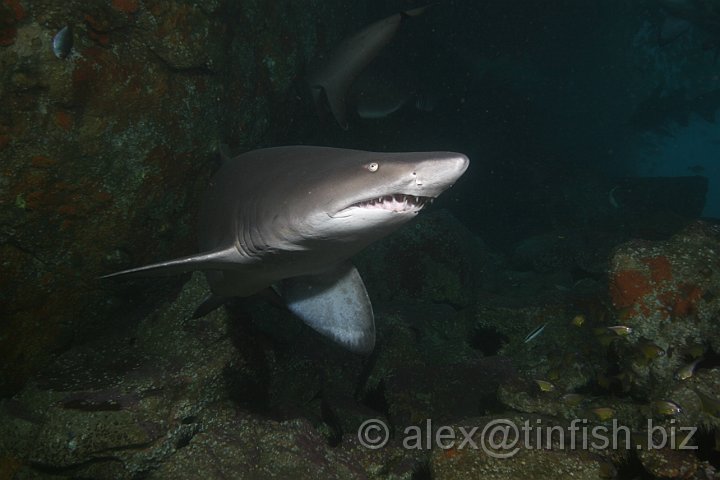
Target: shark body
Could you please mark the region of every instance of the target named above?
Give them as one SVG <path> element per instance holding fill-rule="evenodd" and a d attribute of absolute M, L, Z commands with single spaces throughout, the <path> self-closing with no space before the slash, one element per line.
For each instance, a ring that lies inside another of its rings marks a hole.
<path fill-rule="evenodd" d="M 330 111 L 340 127 L 344 129 L 348 129 L 346 98 L 348 90 L 356 78 L 392 39 L 404 18 L 420 15 L 429 7 L 427 6 L 397 13 L 373 23 L 343 41 L 327 55 L 323 61 L 317 63 L 311 70 L 307 78 L 307 82 L 312 90 L 313 99 L 318 110 L 322 110 L 323 96 L 326 101 Z"/>
<path fill-rule="evenodd" d="M 199 240 L 201 253 L 115 273 L 106 277 L 166 275 L 198 270 L 205 271 L 213 296 L 199 310 L 212 310 L 207 305 L 220 305 L 227 298 L 249 296 L 271 287 L 283 298 L 290 310 L 317 331 L 355 352 L 368 353 L 373 349 L 375 338 L 372 308 L 361 278 L 348 259 L 371 243 L 389 234 L 408 221 L 463 174 L 470 163 L 465 155 L 448 152 L 381 153 L 312 146 L 288 146 L 251 151 L 227 161 L 214 176 L 200 210 Z"/>

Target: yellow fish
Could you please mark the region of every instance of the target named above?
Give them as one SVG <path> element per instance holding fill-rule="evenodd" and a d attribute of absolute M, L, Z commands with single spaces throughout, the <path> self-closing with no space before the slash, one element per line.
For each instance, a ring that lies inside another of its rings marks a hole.
<path fill-rule="evenodd" d="M 704 355 L 706 349 L 704 345 L 698 343 L 688 346 L 685 351 L 691 358 L 695 359 L 699 358 Z"/>
<path fill-rule="evenodd" d="M 682 408 L 674 402 L 670 401 L 662 400 L 654 401 L 651 405 L 653 412 L 659 415 L 668 416 L 673 416 L 678 414 L 682 412 Z"/>
<path fill-rule="evenodd" d="M 685 380 L 693 376 L 697 364 L 703 359 L 699 358 L 694 361 L 678 369 L 674 376 L 678 380 Z"/>
<path fill-rule="evenodd" d="M 586 317 L 582 314 L 578 314 L 572 319 L 571 324 L 576 327 L 582 327 L 586 321 Z"/>
<path fill-rule="evenodd" d="M 535 379 L 535 381 L 539 388 L 542 392 L 551 392 L 555 390 L 555 385 L 548 381 Z"/>
<path fill-rule="evenodd" d="M 638 348 L 641 354 L 648 360 L 652 360 L 656 358 L 664 356 L 666 353 L 661 347 L 649 341 L 642 341 L 638 343 Z"/>
<path fill-rule="evenodd" d="M 599 407 L 590 410 L 600 421 L 606 421 L 614 418 L 615 414 L 614 409 L 607 407 Z"/>
<path fill-rule="evenodd" d="M 626 336 L 632 333 L 633 329 L 630 327 L 622 325 L 617 325 L 619 326 L 614 326 L 608 327 L 606 328 L 619 336 Z"/>
<path fill-rule="evenodd" d="M 573 407 L 579 405 L 585 398 L 583 395 L 575 393 L 567 393 L 561 397 L 562 402 L 568 406 Z"/>
<path fill-rule="evenodd" d="M 695 390 L 702 403 L 702 410 L 712 416 L 720 418 L 720 401 L 701 392 L 702 391 Z"/>

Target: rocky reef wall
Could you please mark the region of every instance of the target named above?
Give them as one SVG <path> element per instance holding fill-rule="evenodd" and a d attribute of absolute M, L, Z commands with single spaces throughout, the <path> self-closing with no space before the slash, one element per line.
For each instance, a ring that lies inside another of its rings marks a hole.
<path fill-rule="evenodd" d="M 212 0 L 200 3 L 181 0 L 46 1 L 4 0 L 0 3 L 0 254 L 3 263 L 0 278 L 0 308 L 3 333 L 0 337 L 0 395 L 11 393 L 52 354 L 98 328 L 104 329 L 115 311 L 128 308 L 128 297 L 138 305 L 158 290 L 156 280 L 129 291 L 121 284 L 99 282 L 96 277 L 130 265 L 192 253 L 195 248 L 195 213 L 198 197 L 218 161 L 217 144 L 222 141 L 241 151 L 259 144 L 280 116 L 285 123 L 298 103 L 287 102 L 288 93 L 317 49 L 339 37 L 361 1 L 343 9 L 318 0 L 242 1 Z M 65 37 L 56 36 L 66 26 Z"/>

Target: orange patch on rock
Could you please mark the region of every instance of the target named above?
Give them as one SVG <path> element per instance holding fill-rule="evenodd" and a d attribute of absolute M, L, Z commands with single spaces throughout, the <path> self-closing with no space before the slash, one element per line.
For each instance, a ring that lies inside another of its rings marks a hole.
<path fill-rule="evenodd" d="M 682 285 L 680 294 L 677 297 L 673 310 L 673 314 L 676 316 L 686 316 L 694 312 L 696 308 L 696 303 L 703 297 L 703 290 L 697 286 L 687 285 Z"/>
<path fill-rule="evenodd" d="M 130 14 L 137 12 L 139 8 L 139 0 L 112 0 L 112 7 L 116 9 L 125 13 Z"/>
<path fill-rule="evenodd" d="M 15 43 L 17 32 L 16 24 L 26 16 L 26 13 L 19 0 L 4 0 L 0 5 L 0 46 L 8 46 Z"/>
<path fill-rule="evenodd" d="M 7 454 L 3 454 L 0 458 L 0 479 L 10 479 L 15 478 L 15 474 L 21 470 L 23 463 L 18 459 Z"/>
<path fill-rule="evenodd" d="M 111 26 L 108 20 L 103 18 L 98 18 L 89 14 L 84 14 L 84 20 L 89 27 L 93 30 L 97 32 L 110 32 Z"/>
<path fill-rule="evenodd" d="M 461 451 L 458 449 L 454 447 L 450 447 L 450 448 L 443 449 L 442 453 L 442 457 L 447 460 L 455 459 L 461 455 Z"/>
<path fill-rule="evenodd" d="M 47 168 L 53 166 L 56 162 L 55 160 L 44 156 L 39 155 L 31 158 L 31 166 L 39 168 Z"/>
<path fill-rule="evenodd" d="M 674 317 L 685 317 L 695 312 L 697 302 L 703 297 L 703 290 L 697 286 L 687 284 L 683 284 L 676 290 L 665 292 L 657 298 L 665 308 L 666 312 Z"/>
<path fill-rule="evenodd" d="M 637 270 L 624 270 L 615 273 L 611 281 L 610 291 L 613 304 L 618 308 L 631 307 L 639 300 L 646 295 L 651 292 L 650 283 L 644 274 Z"/>
<path fill-rule="evenodd" d="M 0 28 L 0 46 L 9 46 L 15 43 L 16 35 L 17 37 L 17 32 L 16 28 L 12 27 L 8 27 L 4 28 Z"/>
<path fill-rule="evenodd" d="M 4 0 L 4 5 L 10 9 L 13 13 L 15 17 L 15 20 L 21 20 L 25 18 L 26 14 L 25 10 L 22 6 L 19 0 Z"/>
<path fill-rule="evenodd" d="M 78 210 L 76 206 L 68 204 L 69 205 L 62 205 L 57 208 L 57 212 L 62 215 L 69 216 L 77 216 L 78 214 Z"/>
<path fill-rule="evenodd" d="M 71 126 L 72 128 L 73 121 L 72 117 L 67 113 L 63 111 L 57 111 L 54 116 L 54 120 L 57 125 L 65 130 L 70 130 Z"/>
<path fill-rule="evenodd" d="M 108 192 L 104 191 L 99 191 L 93 194 L 93 200 L 94 200 L 98 203 L 104 203 L 108 202 L 112 200 L 112 197 Z"/>
<path fill-rule="evenodd" d="M 651 257 L 643 259 L 643 262 L 650 268 L 650 275 L 653 282 L 658 283 L 671 280 L 672 278 L 672 268 L 669 260 L 664 256 L 659 256 L 657 257 Z"/>
<path fill-rule="evenodd" d="M 88 33 L 88 37 L 90 37 L 90 38 L 98 43 L 103 46 L 108 46 L 110 42 L 109 34 L 97 32 L 89 29 Z"/>

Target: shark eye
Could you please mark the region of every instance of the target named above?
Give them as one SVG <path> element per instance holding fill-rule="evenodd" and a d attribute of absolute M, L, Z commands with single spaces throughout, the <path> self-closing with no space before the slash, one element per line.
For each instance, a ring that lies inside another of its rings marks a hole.
<path fill-rule="evenodd" d="M 375 172 L 378 170 L 379 166 L 379 164 L 375 162 L 371 162 L 365 167 L 371 172 Z"/>

